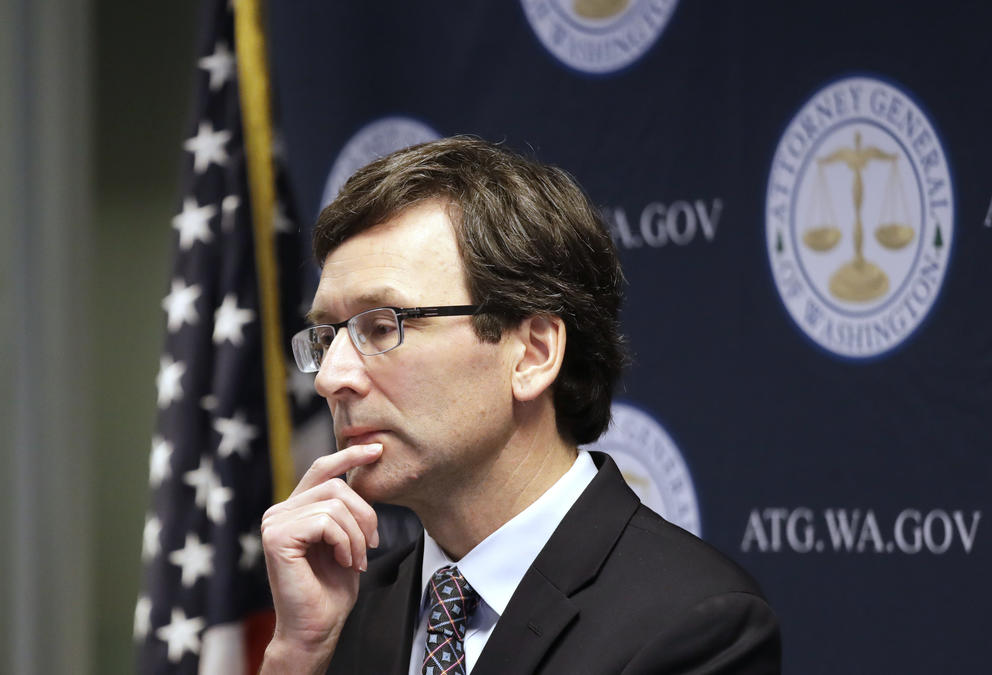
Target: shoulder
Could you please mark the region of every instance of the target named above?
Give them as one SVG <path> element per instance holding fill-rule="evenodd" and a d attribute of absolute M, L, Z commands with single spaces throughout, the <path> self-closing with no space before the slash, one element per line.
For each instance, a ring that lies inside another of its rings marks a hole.
<path fill-rule="evenodd" d="M 600 471 L 563 522 L 551 543 L 560 553 L 566 549 L 570 552 L 555 559 L 554 564 L 563 569 L 583 565 L 594 574 L 587 578 L 597 584 L 626 578 L 627 582 L 648 587 L 664 579 L 667 600 L 673 602 L 725 592 L 741 592 L 762 595 L 759 586 L 746 571 L 718 550 L 694 535 L 671 523 L 642 504 L 623 479 L 615 463 L 607 455 L 591 453 Z M 583 543 L 579 553 L 574 550 L 577 541 Z"/>
<path fill-rule="evenodd" d="M 668 522 L 645 507 L 639 505 L 595 575 L 569 598 L 578 610 L 578 619 L 569 630 L 568 647 L 553 657 L 556 666 L 545 672 L 587 672 L 586 665 L 597 662 L 597 670 L 627 673 L 679 672 L 694 673 L 724 672 L 766 674 L 780 672 L 780 638 L 778 620 L 753 578 L 733 561 L 692 534 Z M 609 648 L 603 649 L 601 639 L 604 622 L 610 624 L 613 638 Z"/>
<path fill-rule="evenodd" d="M 768 606 L 759 585 L 746 571 L 722 553 L 692 534 L 666 521 L 641 504 L 618 534 L 609 551 L 601 560 L 596 571 L 571 597 L 579 607 L 592 610 L 622 611 L 625 618 L 620 621 L 649 622 L 653 625 L 682 621 L 678 617 L 689 616 L 699 608 L 705 609 L 711 617 L 720 615 L 722 607 L 729 619 L 740 602 Z M 715 599 L 720 597 L 737 598 L 725 603 Z M 588 522 L 590 529 L 597 526 Z"/>
<path fill-rule="evenodd" d="M 557 541 L 558 550 L 569 549 L 569 558 L 582 560 L 595 570 L 569 595 L 580 616 L 569 631 L 569 653 L 554 657 L 564 666 L 560 671 L 583 672 L 582 664 L 600 659 L 614 672 L 635 673 L 675 670 L 689 672 L 775 673 L 779 670 L 780 642 L 778 621 L 755 580 L 740 566 L 717 549 L 642 505 L 625 484 L 611 461 L 602 460 L 599 479 L 589 486 L 586 500 Z M 598 644 L 603 619 L 611 623 L 614 640 L 609 650 L 587 650 L 586 644 Z M 568 565 L 564 557 L 557 559 L 561 566 Z"/>
<path fill-rule="evenodd" d="M 669 522 L 641 504 L 628 523 L 620 537 L 610 561 L 623 567 L 634 566 L 647 575 L 657 578 L 664 578 L 687 594 L 704 596 L 729 592 L 751 593 L 760 596 L 762 592 L 756 581 L 740 566 L 720 551 L 691 533 Z"/>

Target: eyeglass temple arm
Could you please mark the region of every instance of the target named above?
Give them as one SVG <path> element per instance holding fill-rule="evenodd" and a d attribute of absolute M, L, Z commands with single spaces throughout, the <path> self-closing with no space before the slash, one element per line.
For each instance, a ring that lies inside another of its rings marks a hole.
<path fill-rule="evenodd" d="M 440 316 L 448 316 L 469 315 L 474 314 L 479 310 L 479 305 L 457 305 L 453 306 L 418 307 L 398 310 L 396 313 L 404 318 L 420 318 Z"/>

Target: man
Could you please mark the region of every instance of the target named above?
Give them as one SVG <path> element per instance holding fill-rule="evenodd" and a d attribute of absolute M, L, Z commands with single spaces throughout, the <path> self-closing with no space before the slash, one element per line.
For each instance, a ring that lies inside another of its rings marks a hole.
<path fill-rule="evenodd" d="M 358 171 L 321 215 L 314 231 L 315 252 L 323 270 L 310 315 L 315 326 L 293 337 L 294 354 L 301 369 L 316 373 L 315 388 L 330 404 L 338 451 L 315 461 L 290 498 L 268 510 L 262 522 L 263 545 L 278 619 L 262 672 L 454 674 L 557 673 L 777 673 L 780 648 L 777 621 L 752 580 L 729 560 L 640 504 L 609 457 L 576 449 L 596 439 L 608 426 L 611 397 L 623 360 L 618 318 L 622 277 L 614 246 L 595 209 L 569 175 L 476 139 L 456 137 L 399 151 Z M 367 564 L 367 549 L 379 545 L 372 502 L 406 505 L 418 515 L 426 532 L 416 544 Z"/>

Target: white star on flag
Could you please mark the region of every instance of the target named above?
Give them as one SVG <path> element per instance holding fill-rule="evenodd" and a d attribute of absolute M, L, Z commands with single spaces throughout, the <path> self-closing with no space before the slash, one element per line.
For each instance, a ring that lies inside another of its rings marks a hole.
<path fill-rule="evenodd" d="M 240 197 L 233 194 L 229 194 L 222 199 L 221 206 L 221 227 L 223 232 L 230 232 L 234 225 L 235 221 L 234 217 L 236 212 L 240 205 Z"/>
<path fill-rule="evenodd" d="M 213 467 L 212 459 L 208 457 L 202 457 L 198 468 L 183 475 L 183 482 L 195 489 L 194 501 L 197 507 L 205 508 L 208 518 L 213 522 L 219 524 L 224 523 L 226 518 L 225 507 L 228 501 L 233 498 L 233 491 L 229 488 L 223 486 Z"/>
<path fill-rule="evenodd" d="M 277 201 L 273 208 L 273 229 L 279 233 L 292 233 L 294 230 L 294 225 L 293 221 L 289 219 L 284 210 L 281 203 Z"/>
<path fill-rule="evenodd" d="M 218 481 L 210 486 L 207 496 L 206 511 L 208 517 L 214 524 L 223 524 L 226 519 L 225 506 L 233 497 L 233 490 L 224 486 Z"/>
<path fill-rule="evenodd" d="M 186 370 L 185 364 L 181 361 L 175 362 L 168 354 L 160 358 L 160 369 L 156 376 L 157 402 L 159 408 L 166 408 L 173 402 L 181 399 L 183 395 L 181 379 Z"/>
<path fill-rule="evenodd" d="M 154 435 L 152 442 L 152 448 L 149 466 L 149 479 L 150 485 L 154 488 L 160 486 L 163 481 L 171 476 L 171 467 L 170 462 L 173 449 L 172 444 L 160 436 Z"/>
<path fill-rule="evenodd" d="M 182 658 L 183 654 L 188 651 L 198 655 L 200 648 L 200 639 L 199 634 L 206 625 L 204 619 L 197 617 L 188 619 L 181 608 L 173 608 L 171 615 L 171 623 L 158 629 L 155 634 L 160 638 L 168 643 L 168 657 L 171 662 L 178 663 Z"/>
<path fill-rule="evenodd" d="M 158 517 L 147 515 L 143 531 L 142 560 L 147 562 L 157 556 L 161 549 L 160 540 L 160 536 L 162 529 L 162 524 Z"/>
<path fill-rule="evenodd" d="M 186 140 L 183 145 L 184 149 L 194 154 L 194 172 L 199 174 L 206 170 L 211 162 L 221 166 L 226 166 L 228 156 L 225 145 L 231 138 L 231 132 L 226 130 L 214 131 L 211 121 L 199 121 L 197 135 Z"/>
<path fill-rule="evenodd" d="M 287 364 L 288 380 L 288 389 L 292 395 L 297 405 L 301 407 L 308 403 L 315 394 L 314 383 L 314 375 L 301 372 L 294 363 Z"/>
<path fill-rule="evenodd" d="M 251 533 L 246 533 L 238 536 L 242 551 L 239 562 L 239 568 L 249 570 L 254 567 L 262 551 L 261 539 L 259 535 Z"/>
<path fill-rule="evenodd" d="M 200 405 L 202 409 L 209 412 L 214 410 L 219 404 L 219 400 L 217 396 L 212 394 L 204 395 L 200 400 Z"/>
<path fill-rule="evenodd" d="M 151 617 L 152 603 L 149 597 L 143 595 L 138 598 L 135 608 L 133 627 L 133 636 L 136 641 L 142 641 L 147 635 L 151 626 Z"/>
<path fill-rule="evenodd" d="M 194 499 L 196 506 L 203 508 L 207 504 L 207 499 L 211 487 L 221 484 L 219 480 L 214 472 L 211 457 L 202 456 L 198 468 L 184 474 L 183 478 L 183 482 L 195 489 L 195 495 Z"/>
<path fill-rule="evenodd" d="M 179 231 L 180 241 L 180 249 L 189 251 L 197 241 L 208 243 L 214 238 L 209 226 L 209 221 L 217 212 L 216 206 L 209 204 L 200 207 L 194 198 L 186 197 L 183 202 L 183 211 L 172 219 L 172 226 Z"/>
<path fill-rule="evenodd" d="M 213 554 L 213 545 L 202 543 L 195 534 L 187 533 L 184 548 L 176 550 L 169 554 L 168 558 L 170 562 L 182 568 L 181 582 L 184 587 L 191 588 L 200 576 L 206 577 L 213 572 L 212 558 Z"/>
<path fill-rule="evenodd" d="M 255 311 L 248 309 L 239 309 L 236 297 L 232 292 L 225 296 L 221 306 L 215 311 L 215 322 L 213 334 L 213 342 L 220 345 L 224 340 L 228 340 L 234 345 L 241 345 L 244 339 L 242 331 L 244 326 L 255 318 Z"/>
<path fill-rule="evenodd" d="M 209 72 L 209 87 L 211 91 L 217 91 L 231 78 L 234 72 L 235 64 L 234 56 L 224 41 L 217 41 L 212 55 L 200 58 L 198 62 L 199 67 Z"/>
<path fill-rule="evenodd" d="M 229 457 L 232 453 L 237 452 L 242 457 L 246 459 L 250 456 L 250 442 L 258 436 L 257 427 L 247 424 L 244 413 L 238 410 L 232 418 L 218 418 L 213 421 L 213 429 L 222 435 L 218 450 L 219 457 Z"/>
<path fill-rule="evenodd" d="M 164 298 L 161 304 L 163 309 L 167 312 L 167 325 L 169 332 L 177 332 L 185 323 L 194 324 L 198 322 L 199 316 L 196 310 L 195 303 L 201 294 L 201 289 L 199 285 L 187 286 L 181 278 L 172 279 L 170 293 Z"/>

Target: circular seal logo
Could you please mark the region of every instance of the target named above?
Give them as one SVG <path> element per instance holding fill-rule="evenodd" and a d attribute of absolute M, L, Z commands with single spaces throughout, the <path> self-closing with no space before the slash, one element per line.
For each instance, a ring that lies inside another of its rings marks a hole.
<path fill-rule="evenodd" d="M 522 0 L 522 6 L 529 23 L 543 45 L 565 65 L 585 73 L 604 74 L 618 70 L 633 63 L 649 50 L 664 30 L 677 4 L 677 0 Z"/>
<path fill-rule="evenodd" d="M 340 189 L 353 173 L 367 164 L 379 158 L 406 147 L 439 139 L 441 135 L 422 122 L 410 118 L 394 116 L 378 119 L 364 126 L 347 142 L 336 159 L 327 178 L 321 202 L 321 209 L 329 204 L 337 195 Z"/>
<path fill-rule="evenodd" d="M 671 522 L 696 535 L 701 536 L 701 526 L 695 490 L 689 471 L 676 445 L 659 423 L 646 413 L 628 404 L 614 403 L 611 408 L 612 422 L 606 433 L 585 449 L 606 452 L 615 460 L 625 479 L 644 504 Z"/>
<path fill-rule="evenodd" d="M 766 196 L 766 242 L 773 277 L 783 303 L 799 328 L 817 344 L 836 355 L 857 359 L 881 355 L 899 345 L 917 329 L 935 302 L 945 275 L 954 234 L 954 194 L 946 154 L 931 122 L 907 92 L 888 82 L 868 77 L 849 77 L 826 86 L 805 103 L 787 127 L 774 155 Z"/>

